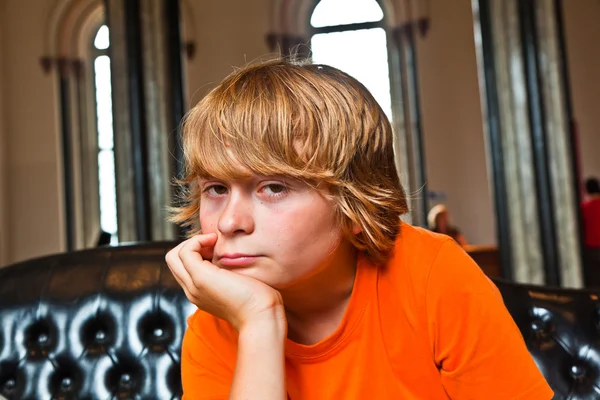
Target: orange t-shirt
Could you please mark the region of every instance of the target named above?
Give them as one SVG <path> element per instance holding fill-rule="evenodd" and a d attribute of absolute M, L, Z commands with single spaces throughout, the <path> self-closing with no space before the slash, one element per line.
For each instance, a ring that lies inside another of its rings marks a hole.
<path fill-rule="evenodd" d="M 359 259 L 353 292 L 341 324 L 334 333 L 317 344 L 306 346 L 286 340 L 286 382 L 288 398 L 292 400 L 305 399 L 506 399 L 549 400 L 554 395 L 527 350 L 520 332 L 505 307 L 497 289 L 472 260 L 452 239 L 404 224 L 396 244 L 395 254 L 386 267 L 375 267 L 364 258 Z M 182 350 L 182 376 L 185 399 L 227 399 L 236 362 L 237 332 L 227 323 L 199 310 L 189 319 Z M 260 360 L 256 360 L 256 368 L 261 368 Z"/>

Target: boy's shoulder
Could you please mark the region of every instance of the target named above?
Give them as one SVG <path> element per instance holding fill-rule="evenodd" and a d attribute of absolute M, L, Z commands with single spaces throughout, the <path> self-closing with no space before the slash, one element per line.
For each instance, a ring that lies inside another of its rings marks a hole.
<path fill-rule="evenodd" d="M 432 231 L 428 229 L 412 225 L 406 222 L 401 222 L 400 227 L 400 233 L 397 239 L 401 241 L 406 241 L 414 243 L 420 243 L 426 246 L 436 246 L 442 244 L 449 239 L 447 235 L 440 234 Z"/>
<path fill-rule="evenodd" d="M 434 263 L 440 252 L 443 246 L 454 242 L 450 237 L 419 227 L 402 222 L 400 232 L 396 240 L 394 252 L 389 264 L 401 264 L 406 268 L 417 268 L 422 270 L 424 265 L 430 265 Z"/>
<path fill-rule="evenodd" d="M 380 280 L 386 281 L 399 293 L 425 294 L 431 287 L 432 277 L 435 281 L 444 280 L 449 284 L 455 281 L 457 276 L 469 277 L 480 274 L 480 270 L 462 248 L 450 237 L 408 224 L 403 222 L 395 246 L 394 253 L 385 267 L 380 273 Z"/>
<path fill-rule="evenodd" d="M 430 295 L 434 292 L 440 294 L 450 292 L 487 290 L 491 282 L 476 263 L 458 243 L 448 236 L 417 227 L 402 222 L 400 233 L 396 241 L 395 252 L 381 275 L 381 279 L 388 280 L 393 286 L 410 287 L 410 292 Z"/>

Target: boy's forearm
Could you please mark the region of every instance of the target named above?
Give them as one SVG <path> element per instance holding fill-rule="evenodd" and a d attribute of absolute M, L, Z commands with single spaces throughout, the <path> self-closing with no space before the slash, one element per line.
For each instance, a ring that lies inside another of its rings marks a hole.
<path fill-rule="evenodd" d="M 249 400 L 259 399 L 264 400 L 285 400 L 286 395 L 284 345 L 286 336 L 286 324 L 279 321 L 268 321 L 242 329 L 239 333 L 237 359 L 229 400 L 238 400 L 242 399 Z"/>

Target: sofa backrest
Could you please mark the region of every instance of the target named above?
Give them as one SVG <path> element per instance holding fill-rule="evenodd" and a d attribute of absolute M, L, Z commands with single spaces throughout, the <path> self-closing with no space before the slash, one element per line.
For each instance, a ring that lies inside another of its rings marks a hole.
<path fill-rule="evenodd" d="M 164 256 L 174 243 L 163 242 L 148 244 L 100 248 L 50 256 L 20 263 L 0 270 L 0 395 L 10 399 L 109 399 L 175 399 L 181 397 L 180 361 L 181 345 L 187 318 L 196 309 L 187 300 L 165 263 Z M 535 360 L 556 394 L 555 399 L 600 399 L 600 292 L 560 289 L 521 285 L 494 279 Z"/>
<path fill-rule="evenodd" d="M 555 393 L 554 399 L 600 399 L 600 291 L 567 289 L 522 285 L 495 279 L 493 280 L 501 292 L 506 306 L 520 330 L 531 354 Z"/>
<path fill-rule="evenodd" d="M 163 257 L 173 243 L 154 243 L 143 245 L 100 248 L 40 258 L 0 269 L 0 394 L 9 399 L 107 399 L 114 398 L 169 399 L 181 397 L 180 368 L 180 351 L 187 318 L 195 309 L 188 301 L 167 267 Z"/>

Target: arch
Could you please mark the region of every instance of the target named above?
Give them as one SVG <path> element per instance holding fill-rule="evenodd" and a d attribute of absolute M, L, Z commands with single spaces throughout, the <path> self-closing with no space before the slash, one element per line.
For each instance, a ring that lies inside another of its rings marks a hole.
<path fill-rule="evenodd" d="M 384 15 L 383 9 L 376 0 L 321 0 L 316 5 L 311 15 L 310 22 L 311 26 L 317 28 L 321 28 L 367 22 L 373 23 L 382 22 Z"/>
<path fill-rule="evenodd" d="M 295 10 L 298 8 L 300 1 L 294 0 L 268 0 L 269 24 L 269 30 L 266 36 L 267 45 L 271 51 L 276 51 L 279 47 L 279 51 L 286 51 L 282 47 L 286 47 L 285 43 L 291 40 L 295 43 L 300 43 L 304 36 L 301 34 L 302 30 L 298 28 L 304 23 L 297 16 Z"/>
<path fill-rule="evenodd" d="M 268 18 L 269 24 L 269 32 L 274 33 L 280 33 L 282 18 L 280 18 L 283 7 L 283 0 L 269 0 L 269 5 L 268 10 L 269 14 Z"/>
<path fill-rule="evenodd" d="M 181 0 L 180 4 L 181 6 L 180 12 L 180 16 L 182 40 L 183 44 L 187 44 L 192 43 L 196 41 L 196 26 L 195 19 L 192 7 L 189 0 Z"/>
<path fill-rule="evenodd" d="M 272 0 L 271 5 L 273 8 L 272 14 L 277 20 L 272 21 L 273 32 L 278 33 L 289 33 L 298 36 L 309 37 L 311 29 L 309 21 L 312 14 L 319 1 L 320 0 L 301 0 L 292 2 L 284 0 Z M 393 28 L 397 25 L 397 8 L 400 3 L 411 0 L 376 0 L 380 5 L 384 13 L 384 17 L 383 22 L 386 27 Z M 283 32 L 281 28 L 283 26 L 290 27 L 287 32 Z"/>
<path fill-rule="evenodd" d="M 44 56 L 53 58 L 58 57 L 79 57 L 85 54 L 88 45 L 87 40 L 99 27 L 104 21 L 104 6 L 102 0 L 51 0 L 48 4 L 49 17 L 46 23 L 42 44 Z M 195 22 L 192 8 L 188 0 L 181 0 L 181 19 L 182 43 L 194 42 L 195 34 Z"/>
<path fill-rule="evenodd" d="M 106 22 L 103 7 L 96 7 L 83 14 L 73 27 L 73 32 L 78 34 L 73 35 L 71 46 L 72 55 L 80 56 L 81 58 L 86 57 L 89 50 L 90 42 L 95 36 L 98 29 Z"/>
<path fill-rule="evenodd" d="M 381 0 L 392 4 L 390 10 L 393 11 L 394 24 L 387 26 L 394 28 L 401 28 L 408 24 L 417 24 L 421 35 L 424 36 L 427 31 L 429 23 L 430 14 L 429 0 Z"/>
<path fill-rule="evenodd" d="M 45 27 L 43 31 L 42 45 L 44 56 L 52 57 L 56 55 L 58 30 L 63 16 L 67 11 L 66 11 L 69 7 L 72 0 L 52 0 L 48 2 L 48 7 L 45 14 L 50 16 L 46 21 Z"/>
<path fill-rule="evenodd" d="M 278 33 L 290 35 L 297 35 L 296 26 L 297 24 L 293 17 L 293 12 L 289 12 L 294 9 L 294 7 L 298 2 L 291 0 L 281 0 L 282 5 L 280 11 L 280 29 Z"/>
<path fill-rule="evenodd" d="M 76 57 L 80 55 L 80 45 L 78 41 L 83 37 L 81 29 L 88 28 L 92 29 L 93 22 L 98 20 L 103 17 L 104 9 L 103 4 L 101 0 L 55 0 L 52 7 L 52 12 L 48 21 L 44 32 L 43 45 L 45 55 L 51 57 Z"/>

